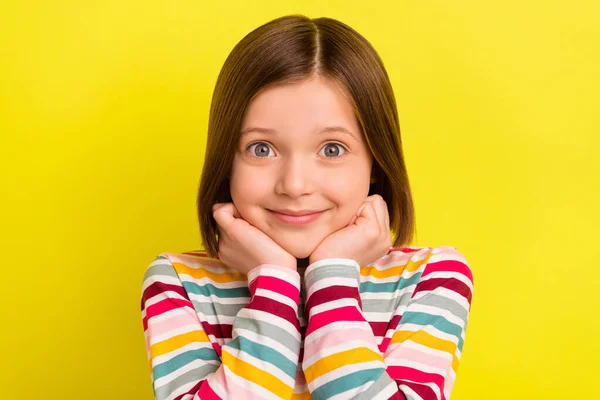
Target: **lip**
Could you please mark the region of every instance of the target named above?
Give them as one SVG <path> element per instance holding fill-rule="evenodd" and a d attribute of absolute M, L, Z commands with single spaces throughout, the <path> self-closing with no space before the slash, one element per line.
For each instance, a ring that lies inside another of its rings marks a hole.
<path fill-rule="evenodd" d="M 307 224 L 313 222 L 319 218 L 326 210 L 303 215 L 289 215 L 270 210 L 269 211 L 282 222 L 291 224 L 302 225 Z"/>

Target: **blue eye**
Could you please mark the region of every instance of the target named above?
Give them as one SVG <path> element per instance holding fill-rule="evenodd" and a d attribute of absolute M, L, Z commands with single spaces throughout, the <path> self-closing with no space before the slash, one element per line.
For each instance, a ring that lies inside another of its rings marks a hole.
<path fill-rule="evenodd" d="M 340 144 L 331 142 L 331 143 L 326 144 L 323 148 L 324 149 L 331 149 L 334 151 L 326 151 L 324 155 L 328 158 L 334 158 L 340 155 L 340 150 L 339 152 L 340 147 L 345 153 L 346 149 Z M 336 147 L 327 147 L 329 146 L 337 146 L 337 150 Z M 333 157 L 328 157 L 331 156 Z"/>
<path fill-rule="evenodd" d="M 264 154 L 268 155 L 271 149 L 266 143 L 262 142 L 257 142 L 252 144 L 246 149 L 248 150 L 252 147 L 258 145 L 262 145 L 257 149 L 260 149 L 253 152 L 251 150 L 251 154 L 256 157 L 263 158 Z"/>
<path fill-rule="evenodd" d="M 257 142 L 252 144 L 247 147 L 247 151 L 249 151 L 252 156 L 259 158 L 268 158 L 268 157 L 272 150 L 268 144 L 264 142 Z M 345 147 L 338 143 L 330 142 L 325 145 L 322 149 L 326 149 L 324 156 L 327 158 L 335 158 L 346 153 Z M 341 148 L 344 153 L 340 154 L 340 150 Z M 256 146 L 254 150 L 250 149 L 255 146 Z"/>

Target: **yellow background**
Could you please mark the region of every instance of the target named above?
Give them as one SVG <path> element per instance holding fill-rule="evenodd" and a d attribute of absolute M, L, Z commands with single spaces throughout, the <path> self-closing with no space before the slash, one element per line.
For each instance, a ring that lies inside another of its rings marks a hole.
<path fill-rule="evenodd" d="M 367 37 L 382 56 L 396 92 L 406 159 L 417 205 L 418 246 L 452 245 L 465 253 L 475 275 L 475 293 L 462 360 L 452 399 L 595 399 L 599 352 L 599 181 L 600 1 L 402 1 L 349 3 L 341 0 L 324 2 L 240 1 L 12 1 L 0 4 L 0 144 L 2 246 L 0 372 L 0 399 L 152 399 L 140 312 L 142 273 L 158 253 L 198 249 L 200 240 L 195 211 L 195 193 L 201 171 L 210 98 L 220 67 L 233 47 L 248 31 L 274 18 L 292 13 L 339 18 Z"/>

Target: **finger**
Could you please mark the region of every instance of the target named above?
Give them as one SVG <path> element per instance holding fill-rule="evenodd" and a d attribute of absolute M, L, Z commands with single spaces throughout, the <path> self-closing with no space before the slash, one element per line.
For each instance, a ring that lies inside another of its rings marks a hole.
<path fill-rule="evenodd" d="M 377 222 L 381 228 L 381 229 L 385 229 L 386 224 L 385 219 L 385 209 L 386 207 L 385 202 L 381 196 L 377 195 L 373 195 L 364 200 L 369 202 L 373 205 L 377 218 Z"/>
<path fill-rule="evenodd" d="M 361 213 L 356 220 L 355 224 L 365 229 L 370 229 L 368 228 L 375 227 L 371 229 L 377 229 L 378 232 L 380 232 L 381 228 L 379 224 L 376 212 L 374 206 L 372 202 L 365 202 L 364 206 Z"/>
<path fill-rule="evenodd" d="M 233 214 L 233 203 L 225 203 L 213 211 L 213 217 L 217 223 L 219 225 L 226 231 L 228 231 L 235 220 Z"/>

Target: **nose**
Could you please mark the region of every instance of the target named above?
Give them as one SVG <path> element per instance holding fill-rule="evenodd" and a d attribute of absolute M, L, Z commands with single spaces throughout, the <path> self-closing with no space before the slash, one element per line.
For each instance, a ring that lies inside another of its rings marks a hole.
<path fill-rule="evenodd" d="M 313 190 L 312 185 L 313 180 L 312 169 L 309 162 L 298 156 L 288 158 L 281 168 L 276 184 L 275 190 L 277 194 L 284 195 L 294 198 L 310 193 Z"/>

